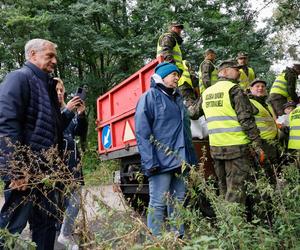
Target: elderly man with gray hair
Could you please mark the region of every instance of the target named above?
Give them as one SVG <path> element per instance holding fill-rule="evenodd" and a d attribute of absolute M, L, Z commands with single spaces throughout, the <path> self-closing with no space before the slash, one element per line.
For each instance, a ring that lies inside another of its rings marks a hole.
<path fill-rule="evenodd" d="M 4 191 L 5 201 L 0 214 L 0 227 L 7 230 L 11 233 L 21 233 L 29 220 L 32 235 L 32 239 L 40 250 L 53 249 L 56 235 L 57 201 L 57 191 L 42 184 L 33 185 L 33 176 L 37 173 L 44 175 L 53 168 L 53 164 L 44 163 L 45 159 L 42 153 L 52 147 L 62 147 L 63 120 L 61 116 L 55 87 L 56 83 L 49 74 L 53 72 L 57 62 L 56 44 L 44 39 L 32 39 L 26 43 L 25 48 L 26 61 L 23 67 L 8 74 L 0 86 L 0 169 L 1 177 L 4 182 Z M 33 161 L 27 157 L 25 151 L 22 156 L 18 151 L 19 146 L 29 148 L 37 158 L 34 164 L 28 164 Z M 5 239 L 1 239 L 0 249 L 5 248 Z M 17 169 L 13 168 L 12 160 L 17 165 Z M 15 159 L 14 154 L 19 161 Z"/>

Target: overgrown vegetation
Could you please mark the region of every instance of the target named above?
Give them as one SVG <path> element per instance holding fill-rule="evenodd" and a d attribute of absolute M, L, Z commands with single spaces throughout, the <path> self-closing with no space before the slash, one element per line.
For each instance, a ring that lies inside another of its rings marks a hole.
<path fill-rule="evenodd" d="M 285 59 L 286 51 L 280 47 L 286 44 L 285 33 L 280 35 L 281 28 L 288 29 L 289 34 L 299 28 L 299 3 L 295 0 L 278 0 L 279 6 L 268 28 L 261 30 L 255 30 L 257 11 L 253 11 L 249 6 L 250 1 L 239 2 L 230 0 L 202 1 L 143 1 L 82 1 L 6 0 L 1 2 L 0 23 L 0 79 L 9 71 L 22 65 L 24 61 L 24 45 L 27 40 L 38 37 L 52 40 L 58 44 L 59 52 L 59 62 L 56 72 L 65 82 L 70 93 L 79 85 L 86 84 L 89 89 L 87 101 L 90 128 L 86 150 L 83 159 L 86 186 L 111 183 L 112 172 L 118 169 L 118 161 L 102 162 L 97 155 L 97 137 L 94 124 L 95 119 L 95 99 L 117 83 L 134 72 L 155 56 L 157 38 L 167 27 L 167 23 L 176 19 L 185 24 L 185 40 L 183 46 L 184 58 L 190 60 L 196 70 L 203 58 L 202 54 L 205 49 L 211 47 L 217 50 L 219 60 L 235 56 L 238 51 L 244 50 L 250 53 L 250 63 L 259 75 L 267 78 L 268 84 L 273 81 L 274 75 L 267 71 L 273 59 Z M 253 218 L 247 222 L 244 208 L 224 202 L 219 198 L 213 181 L 205 180 L 199 168 L 192 168 L 189 179 L 189 200 L 186 206 L 181 208 L 180 217 L 170 223 L 186 222 L 186 236 L 182 240 L 167 232 L 159 239 L 152 237 L 140 216 L 127 207 L 126 211 L 116 211 L 106 206 L 102 201 L 100 195 L 89 200 L 83 192 L 82 214 L 78 221 L 77 236 L 83 249 L 220 249 L 300 249 L 299 238 L 300 232 L 299 165 L 282 166 L 282 173 L 277 179 L 277 186 L 272 186 L 262 172 L 257 175 L 254 182 L 249 182 L 249 196 L 254 196 Z M 42 184 L 51 187 L 58 181 L 64 182 L 69 189 L 75 182 L 69 173 L 50 171 L 45 174 L 41 172 L 33 176 L 33 186 Z M 33 249 L 33 244 L 28 241 L 24 241 L 17 235 L 11 235 L 2 230 L 0 235 L 8 239 L 7 244 L 9 248 L 18 247 L 25 249 Z M 207 217 L 202 214 L 198 206 L 209 201 L 214 211 L 215 216 Z M 41 164 L 36 162 L 36 155 L 32 153 L 29 163 L 18 155 L 16 159 L 18 164 L 26 163 L 25 168 Z M 297 45 L 293 44 L 287 52 L 297 60 Z M 273 31 L 279 32 L 270 43 L 266 38 Z M 92 217 L 87 215 L 87 210 L 93 208 L 97 205 Z"/>
<path fill-rule="evenodd" d="M 249 182 L 248 195 L 254 199 L 256 204 L 252 206 L 252 214 L 251 219 L 247 219 L 246 210 L 238 204 L 225 202 L 218 196 L 213 180 L 205 180 L 199 167 L 192 169 L 188 180 L 189 200 L 185 207 L 180 206 L 180 216 L 167 223 L 180 225 L 183 221 L 186 226 L 186 233 L 184 239 L 179 239 L 173 234 L 166 231 L 161 238 L 155 238 L 150 234 L 141 217 L 129 208 L 124 212 L 113 210 L 98 199 L 100 219 L 98 229 L 92 235 L 93 240 L 92 249 L 183 249 L 187 250 L 196 249 L 299 249 L 300 245 L 299 235 L 300 231 L 299 221 L 300 217 L 300 178 L 299 169 L 296 165 L 292 164 L 283 167 L 281 175 L 277 180 L 277 186 L 271 185 L 266 177 L 263 169 L 257 172 L 255 182 Z M 215 214 L 213 217 L 207 217 L 200 211 L 199 202 L 203 202 L 204 196 L 208 199 Z"/>
<path fill-rule="evenodd" d="M 89 123 L 88 135 L 87 142 L 85 148 L 85 152 L 83 153 L 82 162 L 85 184 L 88 186 L 108 184 L 112 184 L 113 175 L 114 171 L 119 170 L 119 162 L 115 160 L 107 161 L 102 161 L 99 156 L 97 149 L 98 141 L 97 142 L 98 137 L 94 121 L 94 115 L 93 110 L 89 109 L 88 115 Z"/>
<path fill-rule="evenodd" d="M 157 238 L 151 235 L 144 222 L 144 218 L 128 207 L 120 194 L 120 200 L 123 204 L 124 210 L 118 211 L 106 205 L 100 192 L 92 195 L 87 191 L 82 192 L 81 213 L 77 222 L 76 237 L 80 243 L 82 249 L 183 249 L 187 250 L 198 249 L 299 249 L 300 245 L 299 235 L 300 231 L 300 184 L 299 161 L 281 167 L 281 171 L 276 180 L 276 185 L 271 184 L 263 168 L 257 170 L 248 184 L 248 195 L 254 202 L 251 206 L 251 217 L 247 209 L 238 204 L 226 202 L 218 196 L 214 178 L 205 179 L 203 170 L 205 158 L 204 154 L 198 167 L 191 167 L 189 176 L 186 180 L 188 187 L 188 196 L 184 206 L 177 204 L 179 211 L 178 216 L 169 220 L 165 226 L 185 223 L 185 237 L 181 239 L 177 238 L 173 233 L 165 231 L 161 237 Z M 54 148 L 44 152 L 43 163 L 32 155 L 29 148 L 18 145 L 13 145 L 17 150 L 11 155 L 10 174 L 18 173 L 29 174 L 31 181 L 27 188 L 38 189 L 43 185 L 51 189 L 56 189 L 63 195 L 67 195 L 70 189 L 74 187 L 74 179 L 68 173 L 64 164 L 53 155 L 57 153 Z M 8 250 L 19 245 L 21 249 L 33 249 L 34 245 L 29 241 L 24 241 L 17 235 L 11 235 L 2 229 L 1 236 L 6 237 Z M 36 166 L 48 169 L 45 173 L 37 170 Z M 58 183 L 63 183 L 66 187 L 63 192 L 59 187 Z M 57 169 L 46 168 L 53 165 L 57 165 Z M 58 218 L 62 216 L 63 210 L 59 210 Z M 111 165 L 108 169 L 114 169 L 114 164 Z M 28 163 L 25 169 L 24 161 Z"/>

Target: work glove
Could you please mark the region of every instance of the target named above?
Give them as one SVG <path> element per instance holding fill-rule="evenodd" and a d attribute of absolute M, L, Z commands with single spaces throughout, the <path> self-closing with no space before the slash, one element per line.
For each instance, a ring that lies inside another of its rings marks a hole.
<path fill-rule="evenodd" d="M 263 166 L 265 161 L 265 154 L 262 148 L 259 146 L 257 144 L 253 143 L 250 148 L 250 152 L 255 161 L 261 166 Z"/>
<path fill-rule="evenodd" d="M 264 165 L 265 159 L 265 154 L 262 148 L 261 149 L 260 147 L 256 149 L 255 152 L 257 158 L 261 166 Z"/>

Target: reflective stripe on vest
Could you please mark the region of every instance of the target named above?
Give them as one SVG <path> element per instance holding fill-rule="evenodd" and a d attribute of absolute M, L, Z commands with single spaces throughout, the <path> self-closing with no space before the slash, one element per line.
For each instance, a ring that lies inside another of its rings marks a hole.
<path fill-rule="evenodd" d="M 184 60 L 183 63 L 183 72 L 178 82 L 178 87 L 183 85 L 184 83 L 185 82 L 186 82 L 193 88 L 192 82 L 190 74 L 188 70 L 188 68 L 186 64 L 186 60 Z"/>
<path fill-rule="evenodd" d="M 250 85 L 250 84 L 255 78 L 255 74 L 253 69 L 249 67 L 248 68 L 248 77 L 246 74 L 243 69 L 239 69 L 240 73 L 239 83 L 242 89 L 245 90 L 249 89 Z"/>
<path fill-rule="evenodd" d="M 282 74 L 278 75 L 273 84 L 270 91 L 270 94 L 275 93 L 275 94 L 279 94 L 285 97 L 289 100 L 291 100 L 291 98 L 288 93 L 287 88 L 287 82 L 285 78 L 285 73 L 280 73 Z"/>
<path fill-rule="evenodd" d="M 210 84 L 213 85 L 218 81 L 218 72 L 214 64 L 210 61 L 208 62 L 211 63 L 213 65 L 214 69 L 211 73 L 210 78 Z M 206 89 L 204 85 L 203 84 L 202 77 L 202 73 L 201 69 L 202 65 L 205 61 L 204 61 L 200 64 L 199 71 L 199 90 L 201 95 L 205 90 Z"/>
<path fill-rule="evenodd" d="M 289 118 L 290 126 L 289 139 L 288 148 L 291 149 L 300 149 L 300 107 L 295 108 L 290 114 Z"/>
<path fill-rule="evenodd" d="M 230 89 L 236 85 L 229 81 L 220 81 L 205 90 L 202 96 L 203 98 L 202 108 L 203 108 L 208 124 L 209 140 L 211 146 L 226 146 L 247 144 L 250 142 L 247 136 L 242 129 L 239 122 L 238 123 L 237 115 L 234 109 L 232 108 L 229 93 Z"/>
<path fill-rule="evenodd" d="M 173 60 L 174 60 L 177 67 L 183 71 L 184 71 L 184 67 L 182 61 L 182 53 L 179 45 L 175 37 L 173 37 L 171 33 L 167 33 L 162 35 L 161 35 L 158 41 L 157 46 L 157 57 L 160 56 L 163 51 L 163 49 L 160 45 L 159 42 L 164 35 L 170 35 L 175 39 L 176 43 L 177 44 L 173 47 L 172 52 Z"/>
<path fill-rule="evenodd" d="M 278 130 L 274 119 L 271 114 L 262 104 L 257 101 L 253 99 L 250 99 L 251 103 L 259 110 L 258 114 L 255 115 L 255 119 L 256 123 L 257 126 L 260 131 L 260 135 L 262 139 L 269 140 L 275 139 L 277 135 Z"/>

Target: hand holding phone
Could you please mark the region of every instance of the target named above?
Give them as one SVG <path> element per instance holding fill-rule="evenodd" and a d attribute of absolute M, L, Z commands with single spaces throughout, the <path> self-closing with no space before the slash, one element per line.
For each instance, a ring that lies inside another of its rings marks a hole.
<path fill-rule="evenodd" d="M 76 92 L 75 95 L 75 96 L 79 96 L 82 101 L 84 101 L 86 98 L 86 92 L 84 88 L 80 87 L 78 87 Z"/>
<path fill-rule="evenodd" d="M 78 95 L 76 95 L 66 104 L 66 108 L 71 111 L 73 111 L 80 106 L 83 102 Z"/>

